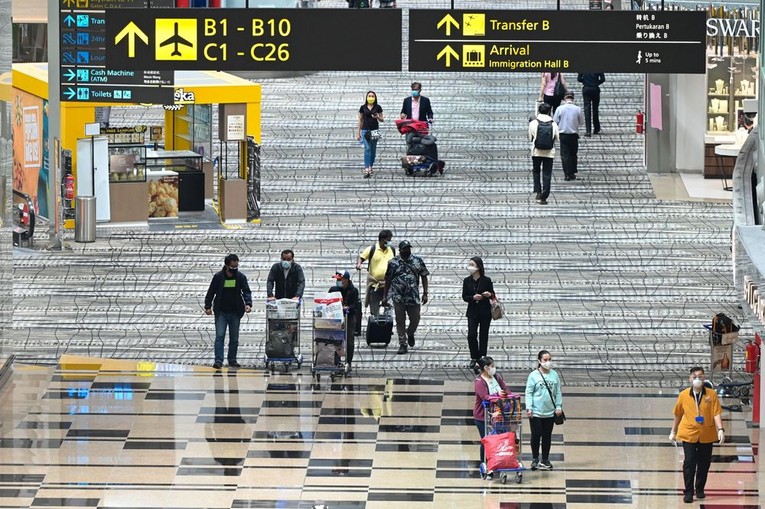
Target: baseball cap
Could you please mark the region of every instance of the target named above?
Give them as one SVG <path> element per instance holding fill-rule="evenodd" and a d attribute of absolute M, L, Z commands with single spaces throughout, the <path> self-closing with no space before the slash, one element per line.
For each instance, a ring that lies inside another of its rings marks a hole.
<path fill-rule="evenodd" d="M 350 280 L 351 276 L 350 272 L 346 270 L 342 273 L 337 271 L 333 277 L 333 279 L 339 280 L 344 278 Z"/>
<path fill-rule="evenodd" d="M 399 249 L 410 248 L 412 247 L 409 241 L 405 240 L 403 240 L 398 244 Z"/>

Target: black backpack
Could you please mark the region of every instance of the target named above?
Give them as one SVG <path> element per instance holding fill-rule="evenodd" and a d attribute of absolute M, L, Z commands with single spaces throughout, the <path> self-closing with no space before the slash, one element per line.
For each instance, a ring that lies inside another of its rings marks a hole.
<path fill-rule="evenodd" d="M 551 150 L 554 146 L 554 138 L 553 121 L 544 122 L 538 119 L 538 123 L 536 135 L 534 139 L 534 145 L 536 149 L 543 150 Z"/>

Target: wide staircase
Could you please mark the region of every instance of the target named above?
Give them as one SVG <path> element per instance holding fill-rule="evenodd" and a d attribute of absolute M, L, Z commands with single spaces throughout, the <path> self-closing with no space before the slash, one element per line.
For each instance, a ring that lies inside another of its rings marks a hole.
<path fill-rule="evenodd" d="M 242 321 L 240 363 L 263 366 L 265 276 L 283 248 L 293 249 L 307 276 L 307 297 L 330 288 L 335 270 L 352 269 L 357 255 L 384 227 L 394 231 L 394 241 L 409 240 L 430 269 L 430 302 L 425 306 L 415 348 L 408 355 L 395 356 L 395 345 L 385 350 L 368 349 L 358 338 L 356 370 L 408 375 L 469 377 L 462 283 L 468 258 L 481 255 L 508 316 L 492 323 L 489 351 L 504 369 L 528 371 L 541 348 L 550 349 L 569 384 L 675 384 L 688 364 L 709 364 L 709 353 L 703 323 L 719 310 L 736 316 L 731 280 L 729 204 L 656 201 L 643 164 L 643 136 L 634 134 L 634 114 L 642 104 L 643 76 L 608 74 L 600 109 L 603 134 L 580 140 L 579 179 L 566 183 L 556 158 L 550 203 L 542 207 L 533 200 L 528 124 L 540 86 L 539 74 L 319 73 L 302 77 L 263 80 L 263 205 L 261 225 L 253 228 L 183 232 L 149 232 L 111 228 L 99 230 L 99 242 L 62 253 L 16 251 L 14 347 L 25 359 L 49 361 L 64 353 L 195 363 L 212 362 L 213 319 L 202 315 L 202 301 L 210 279 L 228 252 L 238 253 L 256 299 L 254 312 Z M 405 145 L 392 123 L 413 80 L 423 82 L 423 94 L 431 98 L 436 118 L 434 129 L 446 171 L 443 177 L 408 177 L 398 164 Z M 386 116 L 373 179 L 362 179 L 362 148 L 354 137 L 357 111 L 369 89 L 376 91 Z M 126 109 L 115 113 L 127 123 L 158 121 L 161 109 Z M 305 312 L 302 330 L 303 354 L 310 358 L 311 315 Z M 366 274 L 353 277 L 361 288 Z"/>

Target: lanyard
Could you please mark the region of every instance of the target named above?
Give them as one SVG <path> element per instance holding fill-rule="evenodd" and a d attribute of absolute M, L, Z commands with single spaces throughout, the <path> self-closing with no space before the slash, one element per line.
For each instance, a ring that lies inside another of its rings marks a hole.
<path fill-rule="evenodd" d="M 701 416 L 700 407 L 702 397 L 702 393 L 700 391 L 698 394 L 694 393 L 693 394 L 697 410 L 697 415 Z"/>

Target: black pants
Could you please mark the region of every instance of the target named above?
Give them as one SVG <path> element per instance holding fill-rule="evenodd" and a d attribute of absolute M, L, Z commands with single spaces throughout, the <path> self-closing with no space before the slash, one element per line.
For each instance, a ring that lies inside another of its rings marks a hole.
<path fill-rule="evenodd" d="M 352 363 L 355 347 L 355 339 L 356 321 L 360 322 L 360 317 L 354 314 L 350 314 L 352 315 L 347 315 L 346 330 L 346 363 Z"/>
<path fill-rule="evenodd" d="M 551 106 L 551 110 L 550 115 L 552 116 L 556 109 L 560 106 L 563 97 L 557 97 L 545 95 L 543 97 L 543 102 Z"/>
<path fill-rule="evenodd" d="M 546 200 L 550 194 L 551 178 L 552 174 L 553 158 L 549 157 L 543 157 L 533 156 L 532 159 L 533 166 L 534 192 L 539 193 L 541 199 Z M 540 180 L 540 171 L 542 172 L 541 181 Z"/>
<path fill-rule="evenodd" d="M 711 462 L 713 447 L 713 443 L 693 443 L 683 442 L 684 457 L 683 468 L 685 490 L 685 494 L 693 494 L 694 490 L 704 490 Z"/>
<path fill-rule="evenodd" d="M 491 316 L 481 319 L 468 318 L 468 326 L 467 339 L 470 351 L 471 359 L 476 360 L 487 355 L 489 331 L 491 321 Z M 480 335 L 478 331 L 480 325 Z"/>
<path fill-rule="evenodd" d="M 577 156 L 578 152 L 578 143 L 579 135 L 575 133 L 568 134 L 566 133 L 560 133 L 560 149 L 562 165 L 565 176 L 572 177 L 577 171 L 577 166 L 578 160 Z"/>
<path fill-rule="evenodd" d="M 600 99 L 600 89 L 596 86 L 584 86 L 582 92 L 585 118 L 586 130 L 588 134 L 592 132 L 593 122 L 594 124 L 594 131 L 596 134 L 600 132 L 601 128 L 599 120 L 599 115 L 598 111 Z"/>
<path fill-rule="evenodd" d="M 540 440 L 541 441 L 542 451 L 542 461 L 548 461 L 551 447 L 551 437 L 554 426 L 554 417 L 531 417 L 530 420 L 532 458 L 539 459 Z"/>
<path fill-rule="evenodd" d="M 486 434 L 485 420 L 474 420 L 475 424 L 478 429 L 481 440 Z M 485 452 L 484 447 L 481 441 L 480 450 L 480 460 L 482 464 L 485 460 Z"/>

